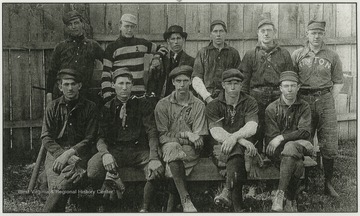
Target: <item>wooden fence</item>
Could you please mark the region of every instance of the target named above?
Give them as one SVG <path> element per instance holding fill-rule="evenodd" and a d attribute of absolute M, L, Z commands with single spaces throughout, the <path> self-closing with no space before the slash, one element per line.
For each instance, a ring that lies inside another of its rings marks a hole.
<path fill-rule="evenodd" d="M 155 42 L 164 44 L 162 34 L 170 25 L 177 24 L 183 26 L 185 31 L 189 34 L 185 49 L 190 55 L 195 56 L 198 50 L 209 43 L 209 26 L 212 20 L 221 19 L 227 23 L 228 29 L 228 43 L 239 51 L 242 58 L 246 51 L 254 47 L 257 41 L 256 29 L 258 21 L 263 18 L 271 18 L 277 26 L 277 36 L 281 44 L 291 52 L 300 47 L 305 41 L 305 28 L 310 19 L 323 19 L 327 21 L 326 41 L 330 48 L 338 52 L 342 61 L 345 79 L 345 85 L 336 103 L 338 113 L 339 139 L 355 139 L 357 135 L 356 124 L 356 95 L 357 60 L 356 49 L 357 45 L 356 36 L 356 4 L 250 4 L 179 4 L 2 4 L 3 17 L 3 143 L 4 155 L 6 159 L 16 158 L 33 159 L 36 155 L 40 145 L 41 124 L 45 105 L 45 92 L 37 87 L 44 88 L 52 50 L 57 43 L 66 37 L 62 20 L 62 15 L 69 10 L 76 9 L 84 16 L 87 22 L 85 27 L 88 37 L 95 39 L 105 48 L 109 42 L 114 41 L 119 36 L 119 21 L 122 13 L 132 13 L 138 17 L 137 37 L 142 37 Z M 100 73 L 94 75 L 100 77 Z"/>

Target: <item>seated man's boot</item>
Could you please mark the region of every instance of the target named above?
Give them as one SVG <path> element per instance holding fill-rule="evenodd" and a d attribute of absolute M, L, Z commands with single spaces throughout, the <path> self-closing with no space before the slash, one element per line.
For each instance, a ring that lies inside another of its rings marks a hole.
<path fill-rule="evenodd" d="M 273 200 L 272 209 L 270 210 L 278 212 L 283 211 L 283 207 L 284 195 L 284 191 L 280 190 L 277 190 L 275 196 Z"/>
<path fill-rule="evenodd" d="M 181 200 L 181 203 L 183 207 L 183 212 L 197 212 L 197 210 L 194 206 L 189 195 L 188 195 L 186 196 L 185 197 L 185 198 Z"/>
<path fill-rule="evenodd" d="M 296 200 L 292 200 L 286 199 L 284 209 L 285 212 L 297 212 L 297 204 Z"/>
<path fill-rule="evenodd" d="M 224 187 L 222 191 L 219 195 L 215 196 L 214 201 L 216 205 L 223 205 L 227 207 L 231 207 L 232 202 L 231 201 L 231 194 L 230 190 L 226 187 Z"/>
<path fill-rule="evenodd" d="M 333 173 L 334 167 L 334 160 L 332 159 L 327 159 L 323 158 L 324 172 L 325 178 L 324 189 L 324 193 L 333 197 L 338 198 L 339 196 L 339 195 L 335 190 L 332 184 Z"/>

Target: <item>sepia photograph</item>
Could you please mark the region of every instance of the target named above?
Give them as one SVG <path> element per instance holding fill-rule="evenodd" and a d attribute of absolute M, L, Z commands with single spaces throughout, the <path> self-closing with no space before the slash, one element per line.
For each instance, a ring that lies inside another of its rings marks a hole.
<path fill-rule="evenodd" d="M 2 3 L 2 213 L 190 213 L 271 213 L 358 213 L 357 85 L 358 53 L 357 16 L 358 2 L 183 2 L 179 0 L 172 2 L 42 2 Z"/>

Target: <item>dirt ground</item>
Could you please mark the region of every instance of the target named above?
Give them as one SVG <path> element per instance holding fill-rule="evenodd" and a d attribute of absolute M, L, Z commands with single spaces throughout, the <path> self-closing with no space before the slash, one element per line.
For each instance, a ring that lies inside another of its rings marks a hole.
<path fill-rule="evenodd" d="M 336 199 L 323 195 L 323 184 L 324 180 L 322 172 L 318 167 L 311 169 L 309 173 L 309 183 L 307 188 L 298 196 L 298 212 L 357 212 L 357 196 L 357 151 L 356 142 L 352 141 L 339 143 L 340 154 L 336 160 L 335 169 L 334 183 L 336 190 L 340 193 L 340 198 Z M 26 189 L 29 182 L 32 170 L 34 164 L 24 165 L 11 164 L 4 167 L 3 181 L 3 212 L 40 212 L 45 202 L 47 193 L 37 190 L 30 194 L 26 194 Z M 243 192 L 246 211 L 251 212 L 270 212 L 273 197 L 277 182 L 273 181 L 258 182 L 249 182 L 244 188 Z M 220 183 L 200 182 L 194 182 L 189 185 L 190 193 L 194 204 L 197 208 L 199 212 L 232 212 L 232 210 L 220 207 L 213 204 L 213 198 L 221 189 Z M 113 212 L 138 212 L 141 204 L 142 197 L 143 183 L 128 185 L 123 201 L 116 203 L 114 208 L 109 211 Z M 95 206 L 96 211 L 101 212 L 105 211 L 104 209 L 94 197 L 90 195 L 80 195 L 76 198 L 70 199 L 66 209 L 67 212 L 82 212 L 95 211 L 89 209 L 88 206 Z M 156 212 L 162 212 L 166 211 L 167 192 L 164 186 L 156 193 L 151 211 Z M 175 211 L 181 211 L 180 205 L 178 205 Z"/>

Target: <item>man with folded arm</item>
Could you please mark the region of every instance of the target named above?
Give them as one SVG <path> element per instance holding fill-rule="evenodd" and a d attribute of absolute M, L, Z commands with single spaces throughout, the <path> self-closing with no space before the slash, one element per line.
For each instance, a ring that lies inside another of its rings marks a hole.
<path fill-rule="evenodd" d="M 211 135 L 219 145 L 214 145 L 214 154 L 218 155 L 217 159 L 226 164 L 226 184 L 220 195 L 216 196 L 214 200 L 216 204 L 223 204 L 230 207 L 232 202 L 235 212 L 240 212 L 244 210 L 242 195 L 242 187 L 247 178 L 247 171 L 245 167 L 245 154 L 252 157 L 256 155 L 257 151 L 254 145 L 250 140 L 255 133 L 258 125 L 258 118 L 257 114 L 258 110 L 257 103 L 255 99 L 241 91 L 242 85 L 244 78 L 243 74 L 237 69 L 232 69 L 222 72 L 222 87 L 225 91 L 220 93 L 218 97 L 209 103 L 206 108 L 206 115 L 208 122 Z"/>
<path fill-rule="evenodd" d="M 132 88 L 134 84 L 134 79 L 132 73 L 126 68 L 120 68 L 113 72 L 113 80 L 112 85 L 116 93 L 116 97 L 107 102 L 103 107 L 100 113 L 100 117 L 99 138 L 97 142 L 97 148 L 99 152 L 94 155 L 88 162 L 88 177 L 93 181 L 96 188 L 100 188 L 103 183 L 104 198 L 110 198 L 111 201 L 122 198 L 122 194 L 125 189 L 120 177 L 119 168 L 124 167 L 135 167 L 144 170 L 147 181 L 145 185 L 143 197 L 143 204 L 139 212 L 147 212 L 149 208 L 157 178 L 163 175 L 164 169 L 159 159 L 158 148 L 159 141 L 154 116 L 154 107 L 145 96 L 139 97 L 132 95 Z M 111 206 L 112 202 L 106 202 L 108 208 Z M 113 191 L 109 195 L 107 191 Z"/>
<path fill-rule="evenodd" d="M 45 168 L 50 192 L 44 207 L 44 212 L 64 212 L 69 195 L 68 191 L 79 188 L 79 183 L 84 181 L 83 178 L 86 174 L 86 168 L 88 159 L 92 156 L 91 151 L 92 145 L 95 141 L 98 129 L 97 113 L 95 104 L 79 95 L 79 91 L 82 87 L 81 74 L 77 71 L 73 69 L 61 69 L 58 74 L 58 86 L 63 95 L 59 98 L 50 102 L 46 108 L 41 137 L 42 143 L 47 151 L 45 163 Z"/>
<path fill-rule="evenodd" d="M 305 101 L 299 98 L 297 94 L 300 88 L 299 79 L 298 75 L 292 71 L 286 71 L 281 73 L 280 78 L 280 86 L 281 96 L 267 107 L 265 111 L 265 128 L 266 152 L 269 157 L 276 162 L 280 163 L 280 172 L 279 185 L 272 206 L 272 211 L 283 211 L 284 194 L 286 197 L 286 211 L 297 212 L 296 195 L 296 191 L 299 186 L 300 178 L 304 172 L 304 155 L 311 155 L 313 150 L 313 146 L 309 141 L 310 137 L 311 117 L 311 110 L 309 104 Z"/>

